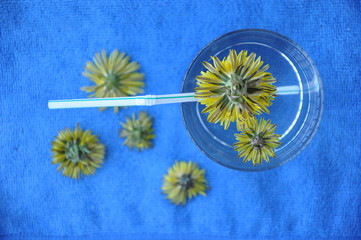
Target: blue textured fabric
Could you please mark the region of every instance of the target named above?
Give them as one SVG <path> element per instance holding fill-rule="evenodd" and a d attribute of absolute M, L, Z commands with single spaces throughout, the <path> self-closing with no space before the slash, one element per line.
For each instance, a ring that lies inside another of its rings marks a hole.
<path fill-rule="evenodd" d="M 361 223 L 360 98 L 360 61 L 361 6 L 359 0 L 333 1 L 296 0 L 224 1 L 215 0 L 193 1 L 133 1 L 117 0 L 104 2 L 100 1 L 12 1 L 1 0 L 0 8 L 0 237 L 4 239 L 283 239 L 347 239 L 361 237 Z M 115 115 L 111 110 L 100 112 L 95 109 L 67 110 L 47 110 L 47 101 L 51 99 L 83 98 L 87 95 L 78 89 L 90 83 L 81 74 L 84 65 L 97 51 L 119 49 L 131 55 L 132 59 L 139 62 L 146 77 L 145 92 L 150 94 L 173 93 L 179 92 L 184 74 L 192 59 L 207 43 L 225 33 L 242 28 L 262 28 L 276 31 L 293 39 L 309 53 L 318 67 L 323 80 L 325 95 L 323 120 L 312 142 L 303 153 L 286 165 L 269 171 L 254 173 L 238 172 L 221 166 L 208 159 L 197 149 L 184 128 L 179 105 L 175 104 L 143 108 L 128 108 Z M 93 131 L 105 145 L 107 152 L 104 165 L 95 175 L 76 181 L 62 176 L 51 163 L 50 143 L 61 129 L 75 127 L 76 123 Z M 207 197 L 198 197 L 184 207 L 178 207 L 169 203 L 161 193 L 162 177 L 175 160 L 193 160 L 206 170 L 206 175 L 211 187 Z M 118 136 L 119 122 L 132 113 L 146 109 L 155 119 L 155 149 L 139 152 L 127 150 Z"/>

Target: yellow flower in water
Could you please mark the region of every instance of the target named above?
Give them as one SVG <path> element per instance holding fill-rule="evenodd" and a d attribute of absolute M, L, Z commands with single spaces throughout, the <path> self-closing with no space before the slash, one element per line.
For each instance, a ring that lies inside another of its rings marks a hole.
<path fill-rule="evenodd" d="M 282 135 L 275 134 L 276 124 L 271 124 L 271 120 L 265 121 L 262 117 L 258 124 L 258 121 L 253 125 L 239 134 L 235 134 L 237 141 L 234 145 L 236 151 L 239 152 L 238 157 L 244 157 L 243 161 L 246 162 L 252 160 L 254 167 L 258 164 L 262 164 L 262 159 L 269 163 L 269 157 L 275 157 L 274 149 L 280 145 L 279 138 Z"/>
<path fill-rule="evenodd" d="M 109 57 L 103 49 L 101 53 L 97 53 L 93 59 L 93 63 L 89 61 L 86 65 L 83 75 L 89 78 L 89 80 L 95 83 L 95 86 L 83 87 L 81 89 L 86 92 L 95 92 L 87 97 L 103 98 L 116 97 L 121 97 L 133 95 L 137 95 L 139 93 L 143 93 L 144 82 L 143 81 L 144 75 L 140 73 L 136 72 L 140 67 L 137 62 L 129 62 L 129 56 L 127 56 L 123 53 L 119 53 L 118 50 L 114 50 Z M 119 107 L 114 107 L 114 112 L 118 112 Z M 101 111 L 107 108 L 100 108 Z"/>
<path fill-rule="evenodd" d="M 168 174 L 164 176 L 162 189 L 164 194 L 168 194 L 166 198 L 171 200 L 171 202 L 177 204 L 177 205 L 181 204 L 185 205 L 187 198 L 190 199 L 194 197 L 199 194 L 206 196 L 205 190 L 208 189 L 207 181 L 204 176 L 206 171 L 199 169 L 197 164 L 192 162 L 188 162 L 180 161 L 182 162 L 177 162 L 168 170 Z"/>
<path fill-rule="evenodd" d="M 204 72 L 202 71 L 200 76 L 196 77 L 198 87 L 195 88 L 196 93 L 195 97 L 200 99 L 199 102 L 207 107 L 201 113 L 209 113 L 208 117 L 208 121 L 214 123 L 220 123 L 227 130 L 230 123 L 236 121 L 237 127 L 239 131 L 253 124 L 255 120 L 255 115 L 259 115 L 263 112 L 269 113 L 268 107 L 272 104 L 271 101 L 276 97 L 276 88 L 273 84 L 276 80 L 271 73 L 266 72 L 270 65 L 262 66 L 263 62 L 259 56 L 256 60 L 256 55 L 254 52 L 247 56 L 248 51 L 244 50 L 237 54 L 235 50 L 230 50 L 230 54 L 221 61 L 216 57 L 211 57 L 213 61 L 213 65 L 207 62 L 202 63 L 208 71 Z"/>
<path fill-rule="evenodd" d="M 103 144 L 101 144 L 96 136 L 91 134 L 90 130 L 84 131 L 77 125 L 74 131 L 67 129 L 59 131 L 58 135 L 52 143 L 52 149 L 53 157 L 52 164 L 59 164 L 57 171 L 63 170 L 62 175 L 77 179 L 83 175 L 88 175 L 96 173 L 96 168 L 100 168 L 105 154 L 105 148 Z"/>
<path fill-rule="evenodd" d="M 130 149 L 134 148 L 138 148 L 139 151 L 149 148 L 153 146 L 152 141 L 155 137 L 152 126 L 152 118 L 144 112 L 140 112 L 138 118 L 133 114 L 131 119 L 127 117 L 126 122 L 121 124 L 123 128 L 120 133 L 120 138 L 126 138 L 123 144 L 128 146 Z"/>

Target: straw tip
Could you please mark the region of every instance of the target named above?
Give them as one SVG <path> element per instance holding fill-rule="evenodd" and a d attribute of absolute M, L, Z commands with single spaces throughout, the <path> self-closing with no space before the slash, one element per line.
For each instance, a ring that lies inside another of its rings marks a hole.
<path fill-rule="evenodd" d="M 49 100 L 47 104 L 48 105 L 48 109 L 54 109 L 54 102 L 53 104 L 52 100 Z"/>

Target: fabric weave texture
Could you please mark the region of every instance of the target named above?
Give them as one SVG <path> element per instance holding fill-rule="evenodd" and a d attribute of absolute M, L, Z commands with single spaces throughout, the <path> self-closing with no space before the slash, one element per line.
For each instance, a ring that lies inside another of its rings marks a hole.
<path fill-rule="evenodd" d="M 360 101 L 361 97 L 360 64 L 361 3 L 357 0 L 333 1 L 294 0 L 226 1 L 207 0 L 151 1 L 79 1 L 1 0 L 0 6 L 0 239 L 324 239 L 361 239 L 361 150 Z M 320 126 L 313 140 L 301 154 L 285 165 L 268 171 L 252 173 L 234 171 L 212 162 L 195 146 L 184 127 L 179 104 L 162 105 L 151 107 L 131 107 L 114 114 L 111 109 L 104 112 L 92 109 L 48 110 L 47 101 L 53 99 L 85 98 L 87 94 L 79 90 L 90 82 L 81 74 L 87 61 L 104 48 L 108 53 L 115 49 L 125 52 L 141 65 L 140 72 L 145 74 L 145 94 L 159 94 L 178 93 L 188 66 L 199 51 L 212 40 L 228 32 L 245 28 L 261 28 L 278 32 L 292 39 L 308 52 L 320 71 L 324 88 L 324 113 Z M 60 130 L 66 127 L 74 128 L 77 122 L 84 129 L 91 129 L 106 147 L 105 163 L 94 176 L 73 180 L 62 176 L 51 163 L 51 142 Z M 161 192 L 162 177 L 176 160 L 195 161 L 205 170 L 210 187 L 206 197 L 197 197 L 183 207 L 171 204 Z M 155 139 L 153 149 L 140 152 L 128 150 L 119 137 L 120 122 L 143 109 L 154 117 Z"/>

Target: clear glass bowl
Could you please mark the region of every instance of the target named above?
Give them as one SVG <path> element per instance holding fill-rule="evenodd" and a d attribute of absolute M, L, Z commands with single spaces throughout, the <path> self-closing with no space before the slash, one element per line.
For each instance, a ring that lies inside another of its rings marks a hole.
<path fill-rule="evenodd" d="M 244 171 L 257 171 L 270 169 L 281 165 L 289 161 L 300 153 L 312 139 L 320 123 L 323 107 L 323 90 L 321 80 L 317 69 L 310 57 L 300 46 L 288 38 L 277 33 L 266 30 L 256 29 L 246 29 L 228 33 L 208 44 L 193 60 L 184 78 L 182 92 L 193 92 L 196 85 L 196 76 L 200 75 L 200 71 L 206 71 L 202 64 L 203 61 L 212 62 L 209 56 L 217 56 L 221 59 L 228 55 L 230 49 L 234 49 L 238 52 L 242 50 L 248 50 L 249 55 L 253 51 L 258 57 L 260 55 L 265 64 L 270 64 L 269 70 L 277 80 L 275 86 L 298 86 L 300 90 L 293 94 L 277 96 L 269 110 L 271 114 L 262 114 L 256 118 L 271 119 L 272 123 L 277 123 L 276 133 L 282 135 L 281 139 L 282 145 L 275 150 L 276 158 L 271 158 L 269 163 L 263 161 L 262 165 L 253 166 L 252 162 L 244 163 L 242 158 L 237 158 L 237 152 L 232 148 L 235 141 L 234 133 L 238 131 L 233 122 L 227 131 L 221 125 L 207 122 L 207 114 L 201 114 L 204 106 L 197 102 L 182 103 L 181 107 L 183 119 L 187 130 L 193 140 L 203 153 L 216 162 L 227 167 Z"/>

